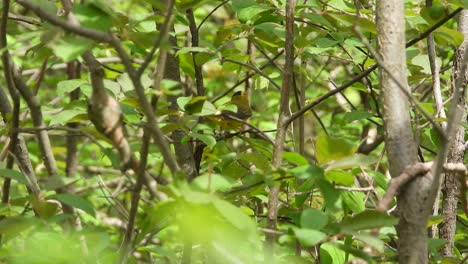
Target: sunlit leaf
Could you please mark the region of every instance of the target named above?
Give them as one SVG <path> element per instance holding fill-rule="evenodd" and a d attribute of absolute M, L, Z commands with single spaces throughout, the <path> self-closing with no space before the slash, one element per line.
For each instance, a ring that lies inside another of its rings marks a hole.
<path fill-rule="evenodd" d="M 190 136 L 195 138 L 201 141 L 206 144 L 207 147 L 211 149 L 215 146 L 217 142 L 215 138 L 211 135 L 205 134 L 201 134 L 193 132 L 189 134 L 191 135 Z"/>
<path fill-rule="evenodd" d="M 378 159 L 372 156 L 370 156 L 358 153 L 348 157 L 335 161 L 331 163 L 326 167 L 326 171 L 329 171 L 339 169 L 345 169 L 362 167 L 371 165 L 379 161 L 378 160 Z"/>
<path fill-rule="evenodd" d="M 70 80 L 66 80 L 60 81 L 57 85 L 57 93 L 62 94 L 74 91 L 75 89 L 80 87 L 82 85 L 87 83 L 87 81 L 78 79 L 72 79 Z"/>
<path fill-rule="evenodd" d="M 348 172 L 341 170 L 329 170 L 325 172 L 325 179 L 326 179 L 330 182 L 346 186 L 351 186 L 354 182 L 354 176 L 349 172 Z"/>
<path fill-rule="evenodd" d="M 298 166 L 307 165 L 308 163 L 308 161 L 300 154 L 296 152 L 284 152 L 282 155 L 284 159 Z"/>
<path fill-rule="evenodd" d="M 344 139 L 340 138 L 329 137 L 323 133 L 317 137 L 315 146 L 316 152 L 317 161 L 321 164 L 327 163 L 327 162 L 340 159 L 349 156 L 354 153 L 356 147 Z"/>

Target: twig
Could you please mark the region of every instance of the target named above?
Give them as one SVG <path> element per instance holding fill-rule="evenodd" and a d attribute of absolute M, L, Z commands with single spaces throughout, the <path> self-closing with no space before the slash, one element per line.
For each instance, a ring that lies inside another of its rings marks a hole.
<path fill-rule="evenodd" d="M 258 74 L 265 78 L 269 81 L 279 90 L 281 90 L 281 87 L 270 77 L 266 74 L 262 72 L 259 68 L 253 65 L 252 65 L 238 61 L 227 58 L 224 58 L 220 60 L 223 62 L 229 62 L 235 64 L 237 64 L 250 69 L 254 71 Z"/>
<path fill-rule="evenodd" d="M 203 96 L 205 95 L 203 78 L 201 66 L 197 64 L 196 58 L 197 52 L 192 52 L 192 59 L 194 66 L 195 74 L 195 78 L 197 90 L 197 96 Z M 198 47 L 199 45 L 199 41 L 198 28 L 197 28 L 192 8 L 188 8 L 186 12 L 187 13 L 187 17 L 189 21 L 189 25 L 191 36 L 191 46 L 194 47 Z"/>
<path fill-rule="evenodd" d="M 383 212 L 386 211 L 390 204 L 393 199 L 404 186 L 413 179 L 418 176 L 422 176 L 429 172 L 434 164 L 434 162 L 430 162 L 422 163 L 416 163 L 405 168 L 403 172 L 397 177 L 391 179 L 388 186 L 386 193 L 379 203 L 376 209 Z M 461 175 L 467 175 L 468 171 L 465 165 L 461 163 L 459 164 L 448 163 L 443 166 L 443 169 L 447 171 L 452 171 L 457 173 Z"/>
<path fill-rule="evenodd" d="M 120 63 L 121 59 L 118 57 L 105 57 L 101 58 L 96 58 L 101 65 L 104 64 L 109 64 Z M 48 67 L 47 70 L 62 70 L 67 68 L 67 63 L 61 63 L 59 64 L 54 64 Z M 33 75 L 40 71 L 40 67 L 39 69 L 35 68 L 37 69 L 27 69 L 22 71 L 21 74 L 24 76 Z M 132 62 L 135 63 L 139 64 L 143 63 L 143 60 L 136 58 L 132 58 Z"/>
<path fill-rule="evenodd" d="M 369 192 L 374 190 L 374 188 L 373 186 L 363 187 L 353 187 L 339 186 L 335 186 L 335 189 L 340 190 L 350 191 L 363 192 Z"/>
<path fill-rule="evenodd" d="M 296 112 L 288 119 L 287 124 L 289 125 L 293 121 L 306 112 L 335 94 L 340 92 L 344 90 L 368 75 L 376 69 L 378 65 L 374 64 L 364 71 L 357 75 L 349 81 L 343 84 L 334 90 L 328 92 Z M 464 9 L 458 8 L 453 12 L 446 17 L 435 24 L 422 33 L 414 39 L 406 43 L 405 47 L 410 47 L 419 41 L 425 38 L 432 32 L 441 26 L 456 15 Z"/>
<path fill-rule="evenodd" d="M 236 88 L 243 83 L 248 80 L 253 76 L 256 74 L 254 73 L 250 73 L 243 79 L 234 84 L 233 86 L 226 90 L 222 93 L 210 101 L 213 103 L 214 103 L 225 96 Z M 280 57 L 284 52 L 284 50 L 281 50 L 278 54 L 274 56 L 271 60 L 274 61 Z M 260 69 L 258 70 L 262 70 L 272 64 L 268 63 L 267 63 L 258 68 Z"/>
<path fill-rule="evenodd" d="M 44 10 L 40 7 L 24 0 L 17 0 L 17 3 L 28 8 L 42 18 L 53 24 L 78 35 L 92 39 L 96 41 L 108 43 L 114 48 L 121 59 L 124 66 L 134 87 L 136 93 L 146 116 L 147 116 L 149 128 L 156 143 L 158 145 L 165 162 L 173 175 L 180 171 L 179 165 L 175 159 L 163 134 L 158 126 L 154 112 L 147 98 L 146 97 L 145 90 L 141 82 L 140 77 L 132 64 L 132 60 L 122 46 L 119 40 L 110 33 L 105 33 L 73 24 L 63 20 L 52 14 Z"/>
<path fill-rule="evenodd" d="M 199 31 L 201 27 L 210 16 L 217 10 L 222 6 L 230 1 L 228 0 L 226 0 L 224 1 L 217 6 L 211 11 L 210 12 L 200 23 L 197 28 L 197 31 Z"/>
<path fill-rule="evenodd" d="M 137 71 L 137 75 L 140 76 L 144 71 L 147 67 L 151 61 L 155 53 L 157 48 L 159 48 L 162 41 L 162 40 L 167 39 L 168 34 L 169 32 L 169 28 L 171 27 L 173 15 L 172 14 L 173 9 L 175 1 L 173 0 L 167 0 L 169 1 L 165 1 L 165 4 L 167 12 L 164 22 L 160 29 L 160 33 L 158 37 L 154 43 L 150 51 Z"/>

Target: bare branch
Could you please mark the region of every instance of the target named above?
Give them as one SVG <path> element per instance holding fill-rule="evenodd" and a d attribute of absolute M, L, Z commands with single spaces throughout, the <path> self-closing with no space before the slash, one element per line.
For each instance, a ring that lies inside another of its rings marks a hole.
<path fill-rule="evenodd" d="M 272 164 L 274 168 L 280 168 L 282 160 L 281 155 L 284 145 L 290 112 L 289 111 L 289 100 L 290 92 L 294 86 L 294 35 L 294 12 L 296 1 L 294 0 L 286 0 L 286 25 L 285 48 L 285 62 L 282 87 L 281 88 L 281 93 L 280 106 L 277 124 L 277 132 L 273 152 Z M 268 210 L 266 227 L 272 230 L 276 230 L 276 227 L 278 215 L 278 202 L 280 186 L 275 184 L 270 189 L 268 204 Z M 265 258 L 266 262 L 273 262 L 274 256 L 274 250 L 276 238 L 276 234 L 267 233 L 266 237 Z"/>
<path fill-rule="evenodd" d="M 132 60 L 122 46 L 119 40 L 109 33 L 105 33 L 79 26 L 61 19 L 56 16 L 45 11 L 40 7 L 24 0 L 16 1 L 23 6 L 28 8 L 37 14 L 37 15 L 53 24 L 73 33 L 98 41 L 108 43 L 113 46 L 121 60 L 132 82 L 141 105 L 148 120 L 149 128 L 156 143 L 159 147 L 164 159 L 173 175 L 180 170 L 179 166 L 176 161 L 163 134 L 158 126 L 154 112 L 147 98 L 138 73 L 132 64 Z"/>
<path fill-rule="evenodd" d="M 423 176 L 430 171 L 435 162 L 431 162 L 421 163 L 416 163 L 407 167 L 398 177 L 392 178 L 388 186 L 386 193 L 379 203 L 376 209 L 383 212 L 387 210 L 390 204 L 393 199 L 404 186 L 409 182 L 415 178 L 419 176 Z M 466 166 L 462 163 L 448 163 L 444 164 L 443 168 L 445 171 L 449 171 L 457 173 L 457 174 L 466 176 L 468 174 L 468 170 Z"/>

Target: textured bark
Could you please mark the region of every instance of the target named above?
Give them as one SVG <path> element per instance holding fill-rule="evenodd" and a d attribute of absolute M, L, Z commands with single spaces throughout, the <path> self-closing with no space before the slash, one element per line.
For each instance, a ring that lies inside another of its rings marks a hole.
<path fill-rule="evenodd" d="M 73 177 L 76 173 L 78 165 L 78 157 L 77 140 L 76 136 L 69 132 L 68 133 L 66 139 L 67 152 L 66 157 L 66 169 L 65 169 L 67 177 Z M 69 79 L 75 79 L 79 78 L 80 67 L 78 62 L 74 61 L 67 64 L 67 74 Z M 80 93 L 80 89 L 78 88 L 70 93 L 70 101 L 74 101 L 79 99 Z M 67 124 L 67 127 L 74 129 L 78 128 L 79 124 L 78 122 L 71 122 Z M 68 1 L 62 1 L 65 3 L 71 3 Z"/>
<path fill-rule="evenodd" d="M 441 223 L 439 231 L 440 238 L 445 239 L 447 242 L 441 250 L 441 254 L 444 256 L 453 256 L 454 239 L 456 226 L 456 217 L 458 197 L 460 190 L 456 172 L 447 172 L 445 175 L 445 180 L 442 187 L 443 198 L 442 213 L 444 221 Z M 452 84 L 459 83 L 463 85 L 454 88 L 460 88 L 461 94 L 457 103 L 460 108 L 465 110 L 462 119 L 466 121 L 467 117 L 465 96 L 466 98 L 467 72 L 462 72 L 462 65 L 468 45 L 468 10 L 464 10 L 460 15 L 459 22 L 459 26 L 458 30 L 465 36 L 465 40 L 458 49 L 454 61 L 454 66 L 452 78 Z M 453 146 L 450 148 L 447 160 L 448 163 L 463 163 L 465 150 L 464 144 L 465 142 L 464 138 L 465 132 L 464 126 L 460 124 L 457 129 Z"/>
<path fill-rule="evenodd" d="M 290 115 L 289 104 L 289 100 L 290 92 L 293 87 L 294 55 L 294 9 L 296 4 L 296 0 L 288 0 L 286 3 L 286 29 L 285 52 L 285 63 L 283 77 L 283 81 L 281 89 L 281 94 L 279 114 L 277 124 L 277 133 L 275 139 L 273 151 L 272 164 L 274 168 L 280 168 L 282 160 L 281 155 L 283 151 L 288 122 L 287 121 Z M 276 184 L 271 187 L 269 195 L 267 220 L 266 227 L 272 230 L 276 230 L 278 214 L 278 202 L 280 189 L 279 185 Z M 266 233 L 266 242 L 265 259 L 266 263 L 270 263 L 274 261 L 274 247 L 276 239 L 276 234 L 270 233 Z"/>
<path fill-rule="evenodd" d="M 172 138 L 174 142 L 174 146 L 177 162 L 188 179 L 190 180 L 196 177 L 197 173 L 193 154 L 193 150 L 191 144 L 185 143 L 187 144 L 180 143 L 185 134 L 181 129 L 177 129 L 172 132 L 171 138 Z M 166 65 L 164 74 L 164 78 L 173 80 L 181 84 L 181 80 L 179 66 L 179 59 L 172 53 L 170 51 L 167 55 Z M 170 122 L 177 123 L 181 122 L 180 117 L 176 114 L 178 110 L 177 100 L 178 96 L 168 95 L 168 101 L 170 102 L 169 109 L 171 113 L 169 118 Z M 176 37 L 169 36 L 169 42 L 172 47 L 177 47 Z M 182 88 L 179 86 L 173 89 L 177 89 Z"/>
<path fill-rule="evenodd" d="M 417 149 L 411 127 L 408 99 L 387 72 L 380 70 L 380 81 L 383 98 L 383 114 L 386 145 L 391 177 L 396 177 L 401 174 L 404 168 L 417 162 Z M 427 238 L 426 223 L 430 207 L 425 206 L 431 185 L 431 178 L 429 174 L 424 177 L 420 177 L 409 183 L 398 196 L 398 209 L 397 213 L 400 219 L 397 229 L 399 240 L 398 254 L 400 263 L 427 263 Z M 404 2 L 399 0 L 379 0 L 376 6 L 376 11 L 378 51 L 382 62 L 395 77 L 404 87 L 408 87 L 406 76 L 405 31 L 404 8 Z"/>
<path fill-rule="evenodd" d="M 192 144 L 184 144 L 181 142 L 185 134 L 181 129 L 177 129 L 172 132 L 171 137 L 174 142 L 174 148 L 177 162 L 186 176 L 188 180 L 191 180 L 197 176 L 198 172 L 196 167 L 193 152 Z M 166 63 L 164 73 L 164 78 L 172 80 L 181 83 L 180 75 L 179 60 L 172 51 L 167 53 Z M 169 107 L 170 114 L 169 117 L 169 121 L 173 123 L 177 123 L 181 121 L 180 117 L 177 114 L 179 109 L 177 103 L 178 96 L 168 95 Z M 173 36 L 169 35 L 169 43 L 173 48 L 177 48 L 177 39 Z M 178 86 L 172 89 L 178 89 L 182 90 L 181 86 Z M 158 23 L 157 27 L 161 30 L 162 25 Z M 159 13 L 161 11 L 155 10 Z M 199 85 L 197 82 L 197 88 Z"/>

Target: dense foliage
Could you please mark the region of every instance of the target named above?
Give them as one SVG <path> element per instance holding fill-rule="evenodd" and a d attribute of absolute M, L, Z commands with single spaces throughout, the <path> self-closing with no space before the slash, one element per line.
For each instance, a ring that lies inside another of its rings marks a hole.
<path fill-rule="evenodd" d="M 394 226 L 399 218 L 375 210 L 389 183 L 388 164 L 385 149 L 378 71 L 355 77 L 377 64 L 367 46 L 356 32 L 360 32 L 375 47 L 376 31 L 373 1 L 321 0 L 298 1 L 294 9 L 294 84 L 290 93 L 290 112 L 295 113 L 306 105 L 314 106 L 293 120 L 287 131 L 281 167 L 272 166 L 273 144 L 277 125 L 285 58 L 285 1 L 238 0 L 224 1 L 176 1 L 172 14 L 174 28 L 168 33 L 177 43 L 171 43 L 160 30 L 167 21 L 165 4 L 155 0 L 88 0 L 74 2 L 71 12 L 82 27 L 115 34 L 137 70 L 158 42 L 156 54 L 140 78 L 148 99 L 157 98 L 156 121 L 172 148 L 175 139 L 194 151 L 196 147 L 203 152 L 198 175 L 190 182 L 184 171 L 172 173 L 161 153 L 160 145 L 150 142 L 148 154 L 144 154 L 144 129 L 148 119 L 127 69 L 113 44 L 89 39 L 49 22 L 18 2 L 10 3 L 6 35 L 8 51 L 21 70 L 22 77 L 41 104 L 39 110 L 21 101 L 17 129 L 11 121 L 13 113 L 7 114 L 0 132 L 1 159 L 11 154 L 8 141 L 13 130 L 24 138 L 41 191 L 37 197 L 29 190 L 30 180 L 20 167 L 1 162 L 0 177 L 13 179 L 8 198 L 0 206 L 1 263 L 115 263 L 125 257 L 125 235 L 133 234 L 128 261 L 134 263 L 259 263 L 265 259 L 264 246 L 265 234 L 274 234 L 277 240 L 274 256 L 279 263 L 346 263 L 358 257 L 370 263 L 396 262 L 397 237 Z M 415 40 L 407 49 L 408 80 L 413 96 L 431 116 L 441 123 L 432 94 L 432 75 L 424 32 L 463 5 L 462 1 L 441 0 L 428 7 L 421 1 L 406 1 L 406 37 L 408 42 Z M 146 160 L 147 178 L 139 180 L 140 173 L 124 165 L 114 142 L 92 123 L 88 105 L 93 94 L 89 70 L 81 55 L 91 50 L 104 71 L 104 86 L 108 95 L 117 101 L 122 111 L 126 137 L 136 159 Z M 433 31 L 444 101 L 450 97 L 451 69 L 456 48 L 463 42 L 463 34 L 457 31 L 457 19 L 449 19 Z M 235 112 L 236 107 L 226 104 L 235 91 L 245 91 L 250 97 L 252 116 L 242 128 L 222 130 L 208 118 L 227 109 Z M 412 109 L 413 129 L 419 143 L 420 161 L 433 160 L 440 146 L 438 134 L 418 110 Z M 460 208 L 457 217 L 454 257 L 443 259 L 455 263 L 468 255 L 468 219 Z M 168 71 L 180 71 L 180 82 L 166 76 L 159 87 L 155 87 L 156 69 L 163 50 L 178 60 L 178 65 Z M 59 175 L 50 176 L 37 135 L 39 130 L 48 132 Z M 267 228 L 269 189 L 280 184 L 277 229 Z M 30 1 L 65 22 L 66 16 L 61 1 Z M 434 236 L 429 242 L 430 258 L 435 261 L 443 260 L 439 250 L 445 242 Z M 38 127 L 31 116 L 34 111 L 41 111 L 45 127 Z M 6 76 L 0 83 L 12 104 Z M 443 218 L 437 215 L 430 219 L 428 227 L 442 222 Z M 136 213 L 131 211 L 133 196 L 140 198 Z M 134 231 L 126 232 L 129 221 L 135 221 Z M 174 131 L 182 131 L 182 137 L 169 139 Z M 69 137 L 76 140 L 75 149 L 70 149 Z M 76 154 L 76 166 L 70 163 L 69 157 Z M 198 89 L 201 72 L 203 95 Z"/>

